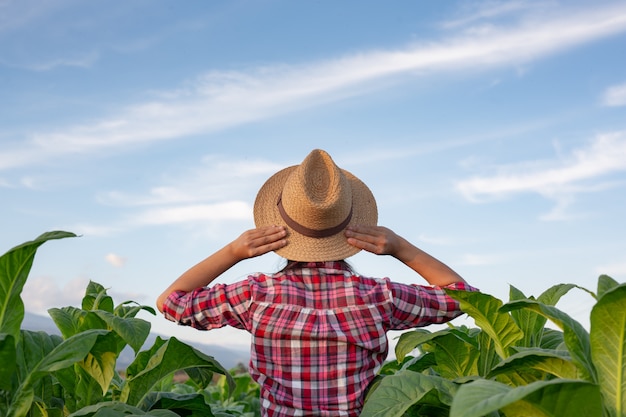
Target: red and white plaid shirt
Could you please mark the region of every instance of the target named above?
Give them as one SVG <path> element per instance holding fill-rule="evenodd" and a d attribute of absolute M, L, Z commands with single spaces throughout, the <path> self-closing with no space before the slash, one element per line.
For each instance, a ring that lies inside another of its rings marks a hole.
<path fill-rule="evenodd" d="M 387 279 L 366 278 L 355 274 L 345 262 L 320 262 L 316 263 L 296 263 L 274 275 L 256 274 L 234 284 L 219 284 L 187 293 L 174 291 L 164 304 L 164 317 L 180 324 L 204 330 L 222 327 L 227 325 L 246 330 L 252 334 L 250 373 L 261 388 L 261 403 L 264 416 L 358 416 L 363 405 L 364 393 L 386 359 L 388 351 L 387 331 L 406 329 L 448 321 L 461 314 L 458 303 L 446 295 L 442 288 L 395 283 Z M 464 283 L 455 283 L 445 288 L 473 291 L 477 289 Z"/>

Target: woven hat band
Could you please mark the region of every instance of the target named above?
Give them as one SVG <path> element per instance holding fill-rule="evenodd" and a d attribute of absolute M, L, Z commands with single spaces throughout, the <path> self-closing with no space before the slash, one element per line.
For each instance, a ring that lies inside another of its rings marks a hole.
<path fill-rule="evenodd" d="M 297 222 L 287 214 L 282 204 L 282 192 L 277 203 L 277 207 L 280 215 L 287 225 L 296 232 L 302 235 L 313 238 L 323 238 L 332 236 L 342 231 L 349 224 L 352 217 L 353 211 L 351 207 L 346 219 L 339 224 L 330 228 L 320 229 L 311 229 Z"/>

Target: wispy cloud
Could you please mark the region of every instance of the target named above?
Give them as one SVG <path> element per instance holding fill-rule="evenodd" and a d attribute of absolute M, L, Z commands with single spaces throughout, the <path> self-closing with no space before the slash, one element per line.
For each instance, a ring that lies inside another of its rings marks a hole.
<path fill-rule="evenodd" d="M 26 310 L 40 314 L 46 314 L 48 309 L 52 307 L 75 306 L 80 305 L 80 301 L 84 295 L 89 279 L 87 278 L 76 278 L 68 282 L 61 287 L 56 280 L 46 276 L 31 277 L 26 281 L 22 295 Z"/>
<path fill-rule="evenodd" d="M 0 169 L 7 169 L 40 161 L 46 158 L 71 153 L 91 152 L 108 148 L 117 150 L 126 146 L 179 138 L 200 133 L 204 134 L 317 106 L 352 96 L 366 94 L 391 82 L 403 82 L 407 76 L 433 76 L 447 71 L 452 72 L 490 68 L 496 66 L 517 65 L 597 39 L 626 31 L 626 4 L 618 3 L 612 6 L 548 16 L 542 20 L 535 19 L 502 28 L 492 27 L 486 32 L 465 33 L 426 44 L 422 43 L 395 50 L 369 51 L 320 62 L 314 62 L 304 65 L 267 67 L 248 72 L 211 72 L 190 83 L 187 88 L 163 93 L 152 101 L 131 105 L 117 114 L 94 123 L 77 124 L 51 133 L 25 133 L 25 144 L 13 147 L 5 146 L 0 153 Z"/>
<path fill-rule="evenodd" d="M 118 219 L 103 226 L 84 224 L 77 224 L 71 229 L 87 235 L 102 235 L 106 236 L 146 226 L 186 225 L 204 227 L 208 224 L 227 221 L 248 221 L 252 219 L 252 198 L 265 179 L 285 166 L 263 160 L 225 160 L 220 156 L 213 155 L 203 158 L 200 166 L 182 170 L 174 174 L 169 175 L 149 187 L 147 191 L 122 192 L 114 191 L 99 194 L 97 198 L 99 203 L 122 212 Z"/>
<path fill-rule="evenodd" d="M 233 201 L 214 204 L 190 205 L 175 207 L 155 208 L 144 211 L 136 217 L 134 223 L 148 225 L 158 225 L 178 223 L 191 223 L 206 220 L 239 220 L 251 218 L 252 211 L 252 207 L 245 202 L 237 201 Z"/>
<path fill-rule="evenodd" d="M 618 85 L 612 86 L 606 89 L 602 97 L 601 103 L 605 106 L 615 107 L 622 106 L 626 106 L 626 83 Z"/>
<path fill-rule="evenodd" d="M 242 199 L 261 185 L 261 181 L 284 166 L 263 160 L 224 160 L 219 154 L 203 158 L 200 165 L 168 176 L 152 186 L 145 192 L 133 192 L 129 193 L 116 191 L 105 192 L 98 196 L 98 201 L 105 205 L 123 207 L 135 207 L 139 206 L 154 207 L 177 206 L 202 202 L 210 202 Z"/>
<path fill-rule="evenodd" d="M 520 193 L 537 193 L 557 201 L 557 205 L 552 212 L 544 217 L 547 221 L 563 217 L 564 211 L 577 193 L 598 191 L 621 184 L 605 180 L 607 175 L 626 170 L 626 130 L 598 135 L 593 139 L 588 147 L 575 150 L 569 154 L 553 160 L 532 161 L 524 163 L 497 167 L 493 175 L 477 176 L 457 183 L 457 189 L 470 201 L 478 202 L 500 198 Z"/>
<path fill-rule="evenodd" d="M 39 18 L 50 14 L 56 10 L 63 8 L 68 2 L 64 0 L 53 1 L 49 2 L 44 2 L 33 0 L 0 0 L 0 34 L 22 28 L 31 24 Z"/>
<path fill-rule="evenodd" d="M 125 265 L 127 260 L 123 257 L 117 254 L 111 253 L 110 253 L 105 256 L 105 260 L 111 265 L 115 267 L 119 268 Z"/>
<path fill-rule="evenodd" d="M 56 58 L 48 61 L 44 61 L 36 63 L 30 63 L 21 67 L 36 71 L 48 71 L 56 69 L 60 67 L 67 67 L 88 68 L 94 65 L 99 58 L 99 54 L 96 52 L 90 52 L 81 56 L 60 58 Z"/>
<path fill-rule="evenodd" d="M 442 23 L 442 27 L 450 29 L 473 24 L 485 20 L 512 14 L 521 11 L 544 6 L 539 2 L 530 3 L 526 1 L 510 1 L 506 2 L 488 1 L 486 2 L 471 2 L 465 10 L 463 16 L 456 19 L 446 21 Z"/>

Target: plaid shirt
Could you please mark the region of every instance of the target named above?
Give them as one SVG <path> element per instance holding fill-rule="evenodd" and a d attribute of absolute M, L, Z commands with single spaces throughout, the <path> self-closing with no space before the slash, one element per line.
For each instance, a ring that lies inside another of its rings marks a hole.
<path fill-rule="evenodd" d="M 458 303 L 446 295 L 442 288 L 395 283 L 387 279 L 366 278 L 353 273 L 345 262 L 323 262 L 319 263 L 296 263 L 273 275 L 256 274 L 243 281 L 228 285 L 220 284 L 187 292 L 173 292 L 164 304 L 165 317 L 180 324 L 206 330 L 228 325 L 249 331 L 252 336 L 250 372 L 261 388 L 261 403 L 264 416 L 358 416 L 363 405 L 364 393 L 386 359 L 388 351 L 387 331 L 406 329 L 448 321 L 461 314 Z M 455 283 L 446 288 L 472 291 L 476 289 L 464 283 Z"/>

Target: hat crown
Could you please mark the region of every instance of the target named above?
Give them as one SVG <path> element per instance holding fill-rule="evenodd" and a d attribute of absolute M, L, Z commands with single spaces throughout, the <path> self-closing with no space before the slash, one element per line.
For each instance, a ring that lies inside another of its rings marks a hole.
<path fill-rule="evenodd" d="M 349 181 L 333 161 L 329 154 L 321 150 L 314 150 L 305 159 L 289 176 L 284 185 L 281 198 L 284 211 L 292 220 L 309 229 L 316 230 L 322 230 L 334 227 L 342 223 L 350 215 L 352 208 L 352 191 Z"/>
<path fill-rule="evenodd" d="M 277 172 L 266 181 L 258 192 L 254 205 L 254 220 L 257 227 L 281 225 L 287 229 L 287 244 L 274 252 L 290 261 L 314 262 L 328 261 L 344 259 L 358 253 L 360 249 L 350 244 L 342 231 L 351 225 L 377 225 L 377 208 L 375 198 L 367 186 L 349 171 L 339 168 L 325 151 L 314 149 L 301 164 L 285 168 Z"/>

